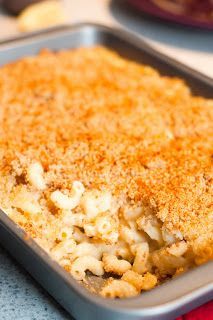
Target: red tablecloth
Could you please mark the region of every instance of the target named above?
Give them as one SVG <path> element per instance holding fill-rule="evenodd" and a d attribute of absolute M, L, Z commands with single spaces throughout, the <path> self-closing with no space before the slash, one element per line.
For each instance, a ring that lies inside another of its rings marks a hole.
<path fill-rule="evenodd" d="M 213 299 L 212 301 L 190 312 L 189 313 L 178 318 L 175 320 L 213 320 Z"/>

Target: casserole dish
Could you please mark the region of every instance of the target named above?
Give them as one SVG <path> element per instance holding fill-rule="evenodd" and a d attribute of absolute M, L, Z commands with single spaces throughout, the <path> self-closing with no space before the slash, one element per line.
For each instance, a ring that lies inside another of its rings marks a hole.
<path fill-rule="evenodd" d="M 106 319 L 110 318 L 115 319 L 155 319 L 170 319 L 210 299 L 212 290 L 211 281 L 210 263 L 189 272 L 137 298 L 122 301 L 114 300 L 105 300 L 90 293 L 78 284 L 53 261 L 49 258 L 47 254 L 17 226 L 1 212 L 1 239 L 2 243 L 48 291 L 71 313 L 78 319 Z M 85 24 L 72 27 L 63 27 L 18 39 L 2 43 L 0 54 L 1 63 L 3 64 L 25 56 L 34 54 L 44 47 L 55 50 L 88 46 L 99 44 L 114 50 L 129 59 L 149 64 L 156 68 L 163 74 L 183 77 L 192 89 L 193 93 L 208 97 L 212 97 L 212 80 L 192 70 L 157 52 L 139 39 L 125 32 L 91 24 Z"/>

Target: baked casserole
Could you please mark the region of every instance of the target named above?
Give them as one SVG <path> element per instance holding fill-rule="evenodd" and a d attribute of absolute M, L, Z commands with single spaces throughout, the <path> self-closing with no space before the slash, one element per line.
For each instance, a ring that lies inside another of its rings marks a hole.
<path fill-rule="evenodd" d="M 195 266 L 211 260 L 213 256 L 213 100 L 195 96 L 181 79 L 163 76 L 151 67 L 126 60 L 104 47 L 94 47 L 54 52 L 43 50 L 38 56 L 30 56 L 4 66 L 0 70 L 0 155 L 0 205 L 3 211 L 45 250 L 55 260 L 78 281 L 86 281 L 87 271 L 96 276 L 107 278 L 99 293 L 105 297 L 130 297 L 149 289 Z"/>

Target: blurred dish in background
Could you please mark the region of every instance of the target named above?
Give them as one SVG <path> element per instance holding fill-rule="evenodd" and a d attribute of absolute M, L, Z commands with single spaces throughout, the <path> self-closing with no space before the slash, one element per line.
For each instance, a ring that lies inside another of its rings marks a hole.
<path fill-rule="evenodd" d="M 154 15 L 154 16 L 162 18 L 166 20 L 191 26 L 194 26 L 202 28 L 213 29 L 213 0 L 127 0 L 127 2 L 137 8 L 146 13 Z"/>
<path fill-rule="evenodd" d="M 20 31 L 25 32 L 30 32 L 46 28 L 65 23 L 66 19 L 65 11 L 63 5 L 63 1 L 57 0 L 22 0 L 18 1 L 14 0 L 0 0 L 0 4 L 11 14 L 15 15 L 19 14 L 17 17 L 17 26 Z"/>
<path fill-rule="evenodd" d="M 38 3 L 30 4 L 32 5 L 26 7 L 20 14 L 18 17 L 18 27 L 20 31 L 28 31 L 28 32 L 44 28 L 47 28 L 55 25 L 62 24 L 64 23 L 66 19 L 65 14 L 62 3 L 60 1 L 54 0 L 46 0 L 48 1 L 43 1 Z"/>
<path fill-rule="evenodd" d="M 8 12 L 14 15 L 16 15 L 18 14 L 29 5 L 43 1 L 44 0 L 0 0 L 1 3 Z"/>

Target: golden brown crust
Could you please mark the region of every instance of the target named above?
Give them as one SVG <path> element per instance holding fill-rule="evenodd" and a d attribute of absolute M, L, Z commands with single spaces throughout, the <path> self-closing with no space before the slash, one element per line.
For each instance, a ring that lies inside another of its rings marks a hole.
<path fill-rule="evenodd" d="M 160 76 L 156 71 L 151 68 L 122 59 L 114 53 L 101 47 L 57 52 L 44 51 L 36 57 L 28 57 L 7 65 L 0 70 L 0 152 L 2 159 L 0 166 L 1 176 L 12 175 L 17 182 L 22 178 L 22 174 L 31 161 L 40 160 L 46 172 L 48 184 L 47 194 L 55 189 L 71 189 L 72 180 L 79 180 L 88 188 L 109 189 L 115 197 L 131 204 L 149 203 L 166 228 L 172 232 L 180 230 L 186 240 L 190 242 L 196 254 L 204 260 L 211 258 L 213 228 L 212 223 L 212 196 L 213 112 L 213 100 L 192 96 L 188 87 L 179 79 Z M 0 178 L 1 204 L 10 192 L 8 180 Z M 32 226 L 22 223 L 33 234 Z"/>

